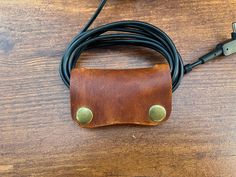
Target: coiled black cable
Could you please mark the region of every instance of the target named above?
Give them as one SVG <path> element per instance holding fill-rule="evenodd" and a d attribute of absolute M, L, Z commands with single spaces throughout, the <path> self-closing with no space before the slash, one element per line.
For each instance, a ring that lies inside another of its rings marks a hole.
<path fill-rule="evenodd" d="M 75 66 L 82 52 L 90 48 L 111 46 L 120 45 L 129 45 L 140 46 L 152 49 L 163 55 L 169 64 L 171 72 L 172 80 L 172 88 L 173 92 L 177 89 L 185 73 L 191 72 L 192 68 L 204 63 L 204 59 L 201 58 L 197 61 L 192 64 L 184 65 L 183 61 L 181 57 L 174 44 L 167 34 L 158 28 L 150 24 L 144 22 L 136 21 L 121 21 L 108 24 L 92 29 L 88 29 L 94 21 L 101 11 L 105 4 L 107 0 L 102 0 L 96 12 L 88 22 L 77 36 L 71 42 L 66 50 L 61 62 L 60 69 L 60 74 L 62 79 L 67 87 L 69 87 L 70 79 L 70 72 Z M 222 54 L 222 52 L 217 51 L 211 56 L 215 57 Z M 207 59 L 209 60 L 209 55 Z"/>

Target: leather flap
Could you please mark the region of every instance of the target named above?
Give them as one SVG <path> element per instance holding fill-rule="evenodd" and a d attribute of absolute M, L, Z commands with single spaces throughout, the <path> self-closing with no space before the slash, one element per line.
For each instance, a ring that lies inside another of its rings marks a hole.
<path fill-rule="evenodd" d="M 92 128 L 117 124 L 128 124 L 151 125 L 158 125 L 160 122 L 156 122 L 151 120 L 149 115 L 150 109 L 153 105 L 160 105 L 164 107 L 166 111 L 166 117 L 161 122 L 166 120 L 170 115 L 172 107 L 172 85 L 169 64 L 158 64 L 151 68 L 139 69 L 127 69 L 123 70 L 103 69 L 94 69 L 76 68 L 72 70 L 71 75 L 70 87 L 71 99 L 71 109 L 72 117 L 81 127 Z M 93 117 L 91 122 L 87 124 L 81 124 L 77 119 L 77 110 L 82 107 L 88 108 L 92 111 Z"/>

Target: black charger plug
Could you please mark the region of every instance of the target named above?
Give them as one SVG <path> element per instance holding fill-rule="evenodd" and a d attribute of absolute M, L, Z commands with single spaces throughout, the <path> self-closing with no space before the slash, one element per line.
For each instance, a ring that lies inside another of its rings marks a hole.
<path fill-rule="evenodd" d="M 216 58 L 217 57 L 222 55 L 224 56 L 228 56 L 232 54 L 236 53 L 236 22 L 235 22 L 233 23 L 232 24 L 233 32 L 231 34 L 231 39 L 228 40 L 224 42 L 217 45 L 215 49 L 205 55 L 201 57 L 195 62 L 194 63 L 185 65 L 185 74 L 190 72 L 194 68 L 199 65 L 202 64 L 206 63 L 206 62 Z"/>

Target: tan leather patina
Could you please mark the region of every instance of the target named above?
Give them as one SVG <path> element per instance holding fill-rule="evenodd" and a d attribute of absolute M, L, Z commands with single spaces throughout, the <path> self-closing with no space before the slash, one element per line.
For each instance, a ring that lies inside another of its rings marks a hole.
<path fill-rule="evenodd" d="M 166 110 L 166 116 L 163 121 L 169 118 L 172 108 L 172 84 L 169 66 L 168 64 L 158 64 L 151 68 L 139 69 L 111 70 L 113 69 L 94 69 L 76 68 L 72 70 L 70 82 L 71 104 L 71 109 L 72 117 L 81 127 L 92 128 L 110 125 L 119 124 L 156 125 L 160 124 L 160 122 L 155 122 L 149 119 L 149 109 L 154 105 L 162 105 Z M 84 125 L 79 123 L 76 118 L 77 110 L 82 107 L 89 108 L 93 114 L 93 118 L 91 122 Z"/>

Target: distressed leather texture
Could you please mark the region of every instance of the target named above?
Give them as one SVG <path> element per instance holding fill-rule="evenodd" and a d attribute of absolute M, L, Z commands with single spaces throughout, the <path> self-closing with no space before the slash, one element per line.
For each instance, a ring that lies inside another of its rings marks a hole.
<path fill-rule="evenodd" d="M 70 84 L 71 106 L 72 119 L 82 127 L 88 128 L 92 128 L 118 124 L 157 125 L 161 123 L 151 121 L 149 117 L 149 111 L 150 107 L 157 104 L 164 106 L 167 112 L 167 115 L 164 121 L 168 119 L 171 113 L 172 107 L 172 84 L 169 66 L 168 64 L 158 64 L 151 68 L 139 69 L 126 69 L 122 70 L 106 69 L 94 69 L 76 68 L 72 70 Z M 76 119 L 76 112 L 81 107 L 88 107 L 93 113 L 93 119 L 88 125 L 80 125 Z"/>

